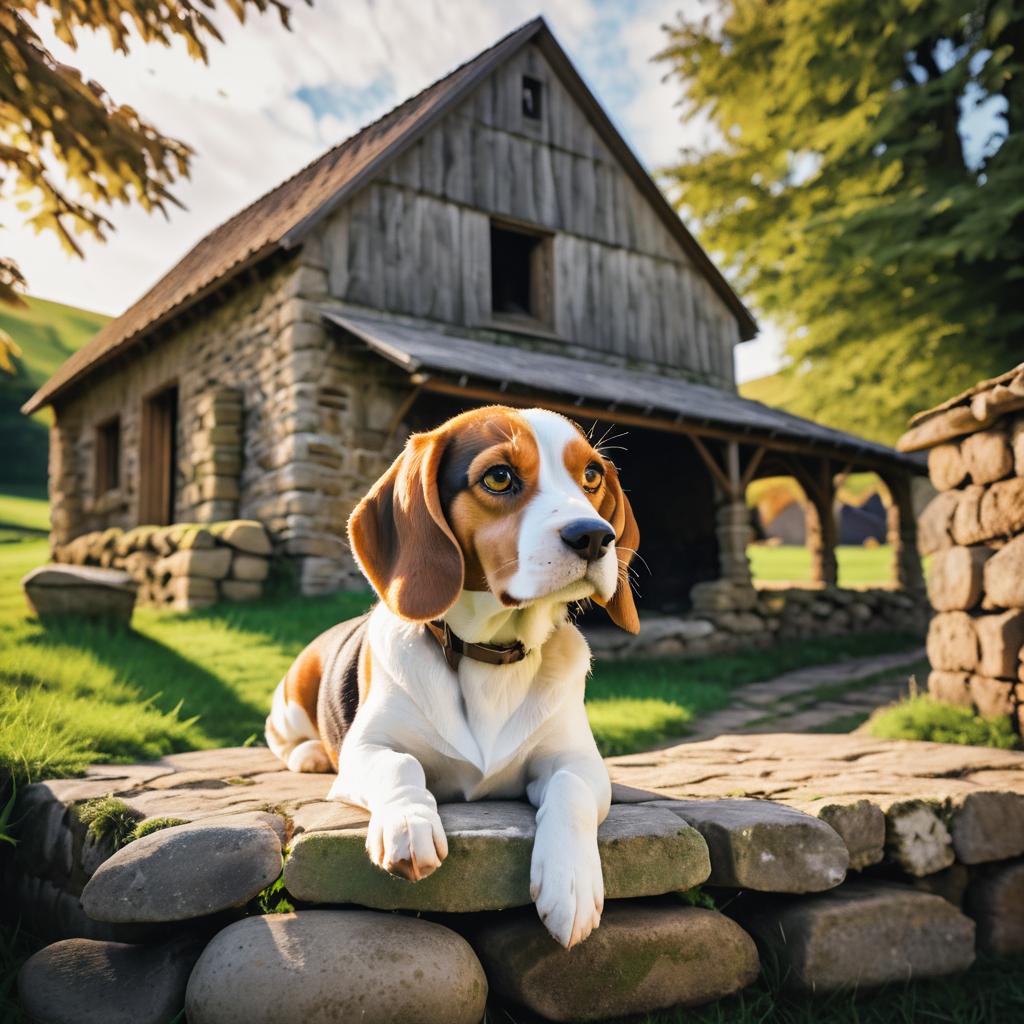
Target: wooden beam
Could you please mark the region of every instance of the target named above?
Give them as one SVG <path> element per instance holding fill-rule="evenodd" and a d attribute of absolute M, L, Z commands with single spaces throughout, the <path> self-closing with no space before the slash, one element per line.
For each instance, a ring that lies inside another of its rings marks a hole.
<path fill-rule="evenodd" d="M 741 490 L 745 494 L 747 488 L 750 484 L 766 452 L 766 448 L 762 445 L 756 449 L 744 470 L 740 482 Z"/>
<path fill-rule="evenodd" d="M 732 482 L 718 464 L 716 460 L 697 435 L 692 435 L 690 438 L 700 457 L 711 473 L 717 484 L 730 500 L 735 500 L 735 492 Z"/>
<path fill-rule="evenodd" d="M 573 418 L 590 418 L 685 436 L 737 441 L 744 444 L 760 443 L 770 450 L 820 458 L 833 453 L 828 447 L 802 442 L 728 429 L 705 423 L 690 423 L 679 417 L 675 419 L 645 415 L 623 410 L 612 411 L 590 404 L 581 398 L 577 402 L 561 400 L 548 395 L 534 393 L 526 395 L 468 383 L 464 386 L 434 377 L 423 386 L 426 391 L 518 407 L 528 408 L 539 404 Z M 910 468 L 902 469 L 884 460 L 867 454 L 857 457 L 853 465 L 879 472 L 883 470 L 910 473 Z"/>

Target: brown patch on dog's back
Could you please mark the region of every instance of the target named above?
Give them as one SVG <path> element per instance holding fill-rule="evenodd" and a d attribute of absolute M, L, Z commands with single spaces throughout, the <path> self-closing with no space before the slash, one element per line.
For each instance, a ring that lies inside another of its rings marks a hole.
<path fill-rule="evenodd" d="M 293 663 L 284 679 L 284 694 L 286 702 L 300 706 L 306 713 L 311 723 L 317 723 L 317 703 L 322 670 L 322 664 L 319 637 L 302 651 Z"/>

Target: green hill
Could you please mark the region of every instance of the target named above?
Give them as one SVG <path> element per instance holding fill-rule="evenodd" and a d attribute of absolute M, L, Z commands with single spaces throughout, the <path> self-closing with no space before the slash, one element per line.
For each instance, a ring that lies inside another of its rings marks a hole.
<path fill-rule="evenodd" d="M 776 407 L 791 412 L 790 405 L 794 397 L 795 383 L 792 379 L 781 373 L 776 373 L 738 384 L 738 390 L 742 397 L 758 401 L 770 406 Z"/>
<path fill-rule="evenodd" d="M 0 492 L 28 495 L 45 495 L 48 444 L 46 432 L 50 414 L 45 411 L 28 419 L 20 413 L 20 406 L 69 356 L 93 336 L 110 318 L 104 315 L 33 297 L 27 297 L 27 307 L 15 308 L 0 305 L 0 327 L 7 331 L 23 352 L 16 360 L 17 372 L 13 377 L 0 371 L 0 445 L 4 451 L 15 456 L 0 459 Z"/>

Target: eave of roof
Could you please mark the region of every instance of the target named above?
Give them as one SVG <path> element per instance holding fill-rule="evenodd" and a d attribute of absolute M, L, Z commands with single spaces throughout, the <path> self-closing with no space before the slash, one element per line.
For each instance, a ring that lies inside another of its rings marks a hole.
<path fill-rule="evenodd" d="M 499 394 L 512 385 L 543 394 L 560 395 L 576 406 L 587 400 L 607 407 L 609 419 L 628 409 L 637 409 L 654 423 L 659 417 L 692 427 L 697 434 L 704 428 L 748 436 L 751 442 L 777 443 L 781 447 L 790 442 L 842 455 L 849 461 L 877 463 L 916 473 L 924 472 L 924 460 L 898 452 L 886 446 L 793 415 L 726 390 L 665 373 L 610 364 L 596 352 L 584 359 L 572 355 L 527 349 L 494 341 L 485 341 L 450 328 L 326 306 L 320 309 L 326 318 L 411 375 L 440 373 L 456 380 L 488 381 Z"/>
<path fill-rule="evenodd" d="M 744 341 L 758 333 L 754 318 L 677 215 L 574 68 L 542 17 L 538 16 L 322 156 L 207 235 L 135 304 L 105 327 L 84 347 L 72 355 L 21 408 L 27 415 L 48 404 L 103 363 L 113 359 L 242 272 L 280 251 L 294 248 L 329 214 L 420 138 L 427 130 L 464 98 L 470 89 L 526 44 L 534 40 L 664 223 L 737 318 Z M 320 185 L 324 195 L 309 195 Z M 344 164 L 336 182 L 331 175 Z M 247 226 L 254 236 L 246 239 Z"/>

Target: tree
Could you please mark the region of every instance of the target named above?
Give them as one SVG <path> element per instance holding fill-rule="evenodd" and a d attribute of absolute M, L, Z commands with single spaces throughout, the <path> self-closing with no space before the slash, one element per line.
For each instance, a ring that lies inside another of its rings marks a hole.
<path fill-rule="evenodd" d="M 58 62 L 47 49 L 34 26 L 48 20 L 56 36 L 74 50 L 77 33 L 89 29 L 106 35 L 113 49 L 127 54 L 134 43 L 169 45 L 183 41 L 191 58 L 207 62 L 209 42 L 223 40 L 210 17 L 217 0 L 106 0 L 102 3 L 71 0 L 6 0 L 0 7 L 0 198 L 15 199 L 34 231 L 54 231 L 69 252 L 82 256 L 75 234 L 84 234 L 105 242 L 112 225 L 103 210 L 116 203 L 135 203 L 147 210 L 165 212 L 176 203 L 170 188 L 175 181 L 188 176 L 192 152 L 186 143 L 164 135 L 129 106 L 115 101 L 99 83 L 87 80 L 78 69 Z M 288 28 L 289 0 L 224 0 L 224 6 L 242 23 L 249 11 L 276 11 L 283 25 Z M 0 257 L 0 302 L 18 305 L 25 282 L 14 260 Z M 0 336 L 0 367 L 12 369 L 9 356 L 17 351 L 10 337 Z"/>
<path fill-rule="evenodd" d="M 787 375 L 794 379 L 793 411 L 891 442 L 902 431 L 909 415 L 1020 361 L 1024 353 L 1024 3 L 1018 0 L 725 0 L 712 17 L 666 25 L 668 44 L 658 57 L 684 88 L 683 117 L 706 117 L 711 141 L 700 149 L 687 149 L 667 172 L 675 200 L 699 223 L 702 239 L 724 262 L 755 306 L 786 331 Z M 968 138 L 987 123 L 986 138 Z"/>

